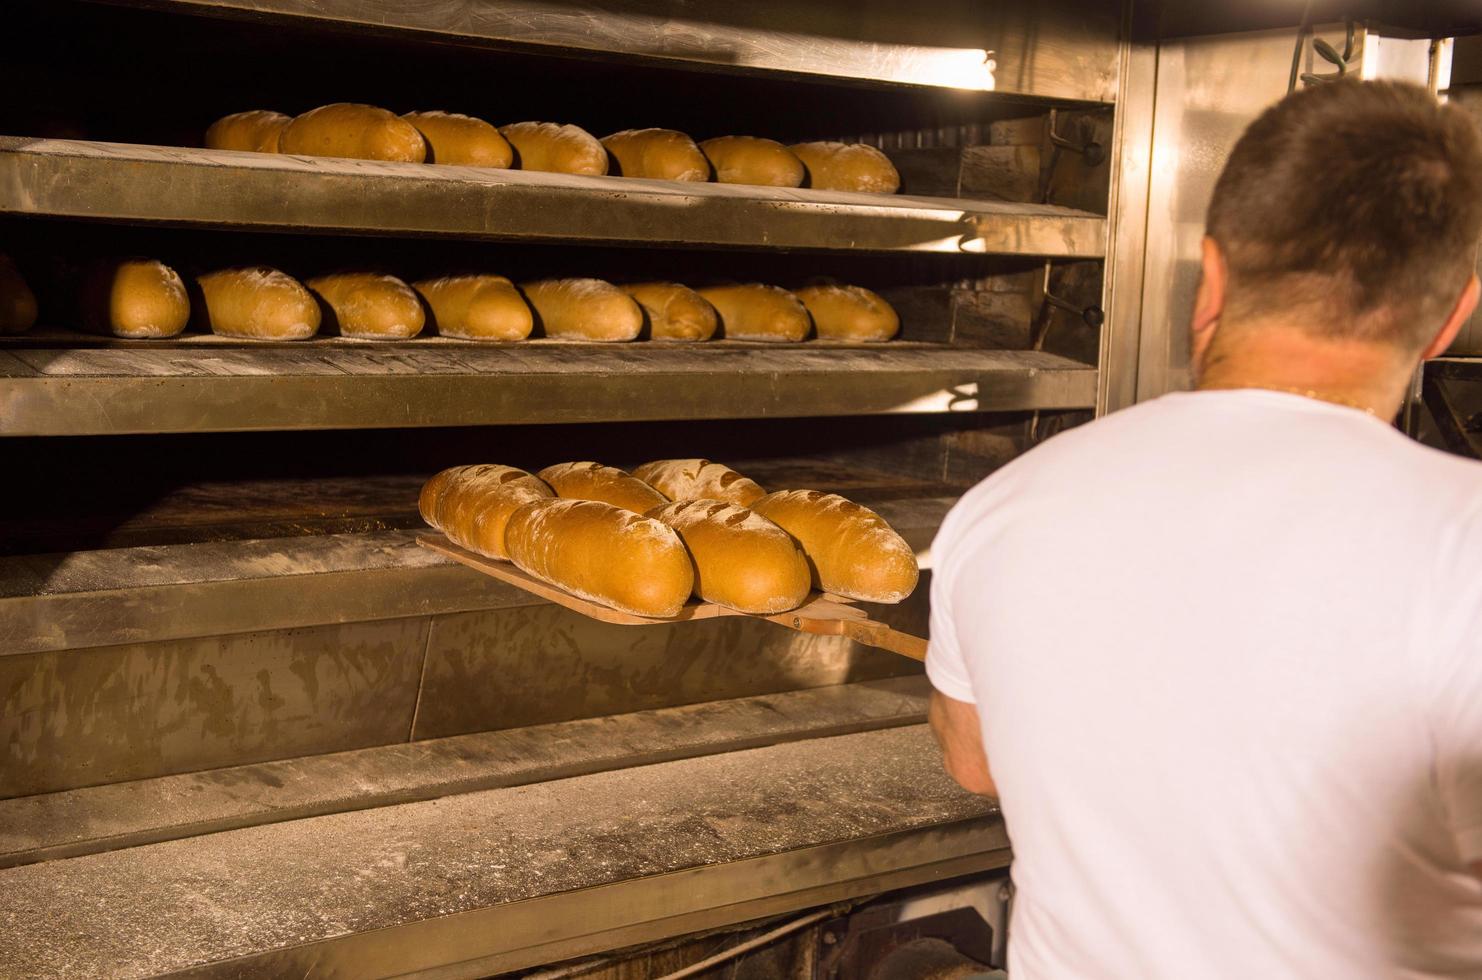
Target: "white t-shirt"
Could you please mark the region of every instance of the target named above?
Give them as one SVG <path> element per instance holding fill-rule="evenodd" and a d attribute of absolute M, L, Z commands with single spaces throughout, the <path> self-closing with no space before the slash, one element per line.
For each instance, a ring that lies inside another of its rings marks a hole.
<path fill-rule="evenodd" d="M 1482 885 L 1467 867 L 1482 858 L 1482 465 L 1425 448 L 1363 412 L 1288 394 L 1253 389 L 1168 395 L 1062 434 L 1001 469 L 962 498 L 935 542 L 929 677 L 944 695 L 978 704 L 986 750 L 1012 839 L 1017 897 L 1010 932 L 1010 974 L 1017 980 L 1048 978 L 1295 978 L 1482 977 Z"/>

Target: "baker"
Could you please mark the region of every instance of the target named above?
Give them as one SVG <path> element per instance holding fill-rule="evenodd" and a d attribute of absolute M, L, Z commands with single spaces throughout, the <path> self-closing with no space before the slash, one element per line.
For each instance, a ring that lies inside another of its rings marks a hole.
<path fill-rule="evenodd" d="M 1390 426 L 1418 363 L 1445 350 L 1479 301 L 1474 265 L 1482 223 L 1482 146 L 1470 120 L 1415 86 L 1345 81 L 1306 89 L 1267 110 L 1238 141 L 1212 195 L 1191 333 L 1197 391 L 1169 394 L 1060 435 L 1003 468 L 962 498 L 936 541 L 928 673 L 936 691 L 930 712 L 950 771 L 966 788 L 1000 798 L 1015 856 L 1009 974 L 1015 978 L 1357 978 L 1482 976 L 1482 465 L 1417 445 Z"/>

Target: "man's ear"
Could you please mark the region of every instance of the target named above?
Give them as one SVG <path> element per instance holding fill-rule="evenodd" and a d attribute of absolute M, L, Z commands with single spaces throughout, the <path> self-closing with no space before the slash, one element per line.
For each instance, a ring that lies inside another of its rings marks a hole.
<path fill-rule="evenodd" d="M 1438 356 L 1446 351 L 1452 344 L 1461 328 L 1471 316 L 1478 304 L 1479 297 L 1482 293 L 1482 284 L 1475 273 L 1470 278 L 1458 298 L 1444 325 L 1427 346 L 1421 356 L 1423 360 Z"/>
<path fill-rule="evenodd" d="M 1201 242 L 1201 275 L 1190 325 L 1192 364 L 1196 374 L 1200 370 L 1224 309 L 1228 283 L 1228 270 L 1223 251 L 1214 239 L 1206 235 Z"/>

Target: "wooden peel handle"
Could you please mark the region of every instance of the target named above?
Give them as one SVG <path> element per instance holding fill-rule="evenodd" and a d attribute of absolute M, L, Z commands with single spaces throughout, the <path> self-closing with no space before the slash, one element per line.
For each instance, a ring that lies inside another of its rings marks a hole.
<path fill-rule="evenodd" d="M 893 629 L 885 624 L 867 619 L 815 619 L 790 613 L 764 617 L 769 620 L 799 631 L 813 634 L 843 636 L 861 644 L 885 650 L 918 661 L 925 661 L 928 644 L 926 639 Z"/>

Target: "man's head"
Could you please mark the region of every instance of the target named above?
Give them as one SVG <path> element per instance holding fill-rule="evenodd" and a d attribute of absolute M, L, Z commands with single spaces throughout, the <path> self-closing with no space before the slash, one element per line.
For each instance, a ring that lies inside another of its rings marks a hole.
<path fill-rule="evenodd" d="M 1218 357 L 1264 327 L 1295 330 L 1314 339 L 1391 350 L 1401 362 L 1444 350 L 1476 302 L 1475 264 L 1482 227 L 1482 137 L 1461 109 L 1442 105 L 1421 87 L 1394 83 L 1346 81 L 1312 87 L 1287 97 L 1263 113 L 1239 139 L 1216 185 L 1208 214 L 1203 280 L 1193 325 L 1196 367 L 1205 360 L 1212 340 Z"/>

